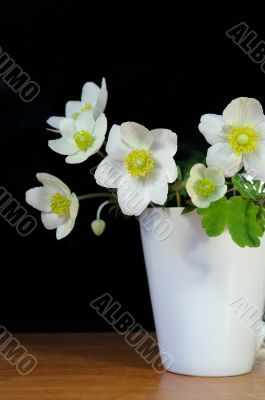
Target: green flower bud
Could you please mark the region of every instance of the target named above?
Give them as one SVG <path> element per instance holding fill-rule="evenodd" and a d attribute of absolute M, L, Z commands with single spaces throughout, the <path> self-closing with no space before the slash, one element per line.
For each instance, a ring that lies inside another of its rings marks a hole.
<path fill-rule="evenodd" d="M 96 219 L 91 223 L 91 227 L 93 232 L 96 236 L 99 236 L 104 232 L 106 225 L 105 221 L 100 219 Z"/>

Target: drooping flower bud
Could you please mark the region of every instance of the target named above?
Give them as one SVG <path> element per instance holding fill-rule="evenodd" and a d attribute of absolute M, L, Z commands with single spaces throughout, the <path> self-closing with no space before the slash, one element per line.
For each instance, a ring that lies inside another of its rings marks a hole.
<path fill-rule="evenodd" d="M 96 219 L 91 223 L 91 227 L 93 232 L 96 236 L 98 236 L 102 235 L 106 227 L 106 224 L 104 220 L 100 219 Z"/>

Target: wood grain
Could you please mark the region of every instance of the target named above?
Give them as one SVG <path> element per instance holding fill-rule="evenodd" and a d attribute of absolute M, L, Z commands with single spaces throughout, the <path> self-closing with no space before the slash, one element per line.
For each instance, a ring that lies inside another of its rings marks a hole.
<path fill-rule="evenodd" d="M 202 378 L 183 376 L 170 373 L 158 374 L 147 364 L 140 357 L 137 353 L 124 342 L 123 337 L 116 334 L 97 333 L 89 334 L 56 334 L 30 334 L 16 335 L 20 342 L 32 353 L 37 357 L 38 363 L 36 368 L 30 375 L 22 376 L 0 355 L 0 400 L 85 400 L 89 399 L 96 400 L 139 400 L 169 400 L 173 399 L 190 400 L 265 400 L 265 347 L 260 351 L 254 371 L 249 374 L 237 377 L 223 378 Z"/>

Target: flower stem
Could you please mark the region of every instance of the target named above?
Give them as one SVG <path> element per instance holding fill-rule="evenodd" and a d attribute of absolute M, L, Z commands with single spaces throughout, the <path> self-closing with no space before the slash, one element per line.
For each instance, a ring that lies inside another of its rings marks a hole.
<path fill-rule="evenodd" d="M 234 197 L 236 194 L 236 190 L 234 187 L 230 189 L 226 192 L 226 194 L 232 192 L 233 192 Z"/>
<path fill-rule="evenodd" d="M 99 150 L 97 153 L 100 157 L 104 159 L 106 156 L 103 152 Z"/>
<path fill-rule="evenodd" d="M 100 219 L 100 215 L 103 208 L 111 202 L 108 200 L 104 202 L 99 206 L 99 207 L 97 211 L 96 219 Z"/>
<path fill-rule="evenodd" d="M 79 201 L 89 199 L 95 198 L 110 197 L 108 198 L 112 197 L 112 193 L 108 193 L 104 192 L 106 193 L 95 193 L 87 194 L 79 196 L 78 195 L 78 199 Z"/>
<path fill-rule="evenodd" d="M 177 205 L 179 207 L 181 207 L 181 196 L 179 191 L 176 191 L 176 195 Z"/>

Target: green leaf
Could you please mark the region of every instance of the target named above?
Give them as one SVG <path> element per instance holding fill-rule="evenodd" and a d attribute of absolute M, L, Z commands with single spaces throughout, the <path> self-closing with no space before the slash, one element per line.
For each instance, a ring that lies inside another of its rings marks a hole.
<path fill-rule="evenodd" d="M 232 182 L 236 190 L 245 198 L 254 200 L 259 200 L 264 194 L 260 192 L 261 182 L 257 180 L 250 181 L 246 179 L 246 178 L 239 174 L 236 174 L 236 175 L 232 177 Z"/>
<path fill-rule="evenodd" d="M 178 180 L 180 180 L 181 182 L 182 178 L 183 178 L 181 169 L 179 165 L 177 165 L 178 175 Z"/>
<path fill-rule="evenodd" d="M 193 211 L 193 209 L 194 211 L 196 207 L 194 206 L 186 206 L 181 213 L 182 215 L 187 214 Z"/>
<path fill-rule="evenodd" d="M 265 230 L 265 209 L 262 207 L 260 207 L 258 212 L 257 215 L 257 220 L 258 224 L 262 230 L 264 234 Z"/>
<path fill-rule="evenodd" d="M 227 223 L 230 234 L 235 243 L 237 243 L 241 247 L 249 246 L 247 247 L 259 247 L 260 243 L 259 237 L 263 236 L 263 231 L 259 224 L 257 219 L 257 215 L 259 211 L 259 207 L 249 200 L 243 198 L 239 196 L 236 196 L 229 199 L 229 207 Z"/>
<path fill-rule="evenodd" d="M 109 203 L 113 204 L 118 206 L 119 202 L 118 204 L 118 198 L 116 193 L 113 193 L 111 197 L 109 199 Z"/>
<path fill-rule="evenodd" d="M 208 236 L 212 237 L 220 235 L 224 231 L 227 221 L 228 204 L 228 200 L 224 197 L 219 200 L 214 202 L 207 208 L 198 208 L 197 213 L 202 216 L 202 224 L 208 235 Z"/>
<path fill-rule="evenodd" d="M 220 235 L 224 230 L 227 225 L 230 234 L 234 242 L 241 247 L 259 247 L 260 243 L 260 238 L 263 234 L 265 226 L 264 225 L 264 217 L 263 212 L 259 206 L 249 199 L 246 199 L 240 196 L 234 196 L 228 200 L 224 197 L 217 201 L 212 203 L 209 207 L 204 209 L 200 208 L 197 210 L 198 214 L 202 216 L 202 224 L 207 234 L 211 237 Z"/>

